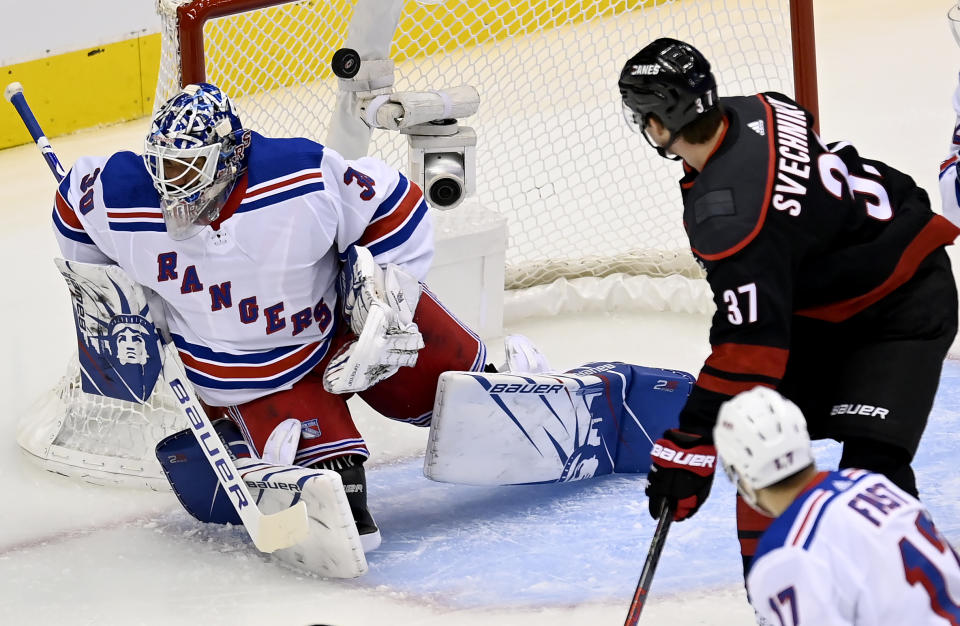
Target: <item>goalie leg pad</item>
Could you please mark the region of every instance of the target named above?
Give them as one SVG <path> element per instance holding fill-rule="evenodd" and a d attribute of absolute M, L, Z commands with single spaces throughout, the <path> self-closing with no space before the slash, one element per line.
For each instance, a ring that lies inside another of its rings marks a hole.
<path fill-rule="evenodd" d="M 566 482 L 617 472 L 648 472 L 651 445 L 665 429 L 676 426 L 677 418 L 695 379 L 688 373 L 616 363 L 592 363 L 563 374 L 534 374 L 446 372 L 440 378 L 424 467 L 424 476 L 437 481 L 477 485 L 497 485 Z"/>
<path fill-rule="evenodd" d="M 694 376 L 687 372 L 620 363 L 611 373 L 620 372 L 627 381 L 622 398 L 623 405 L 621 415 L 618 421 L 618 441 L 615 457 L 614 473 L 648 473 L 651 464 L 650 457 L 653 444 L 668 429 L 678 427 L 678 417 L 696 380 Z M 576 373 L 606 368 L 612 364 L 593 363 L 570 371 Z"/>
<path fill-rule="evenodd" d="M 201 522 L 238 525 L 242 523 L 231 501 L 219 486 L 218 479 L 191 430 L 187 429 L 164 438 L 156 445 L 156 455 L 172 489 L 185 510 Z M 228 443 L 231 456 L 235 458 L 250 457 L 250 450 L 236 425 L 228 420 L 218 420 L 214 427 L 221 439 Z"/>
<path fill-rule="evenodd" d="M 278 512 L 302 501 L 307 505 L 309 532 L 305 539 L 291 547 L 275 551 L 273 555 L 294 568 L 324 577 L 351 578 L 363 575 L 368 568 L 363 546 L 340 475 L 335 471 L 294 466 L 281 466 L 251 460 L 238 462 L 238 467 L 260 510 L 268 514 Z"/>
<path fill-rule="evenodd" d="M 333 471 L 266 463 L 250 455 L 236 459 L 236 466 L 260 510 L 267 514 L 278 512 L 302 501 L 307 505 L 309 532 L 305 539 L 291 547 L 275 551 L 273 555 L 296 569 L 326 577 L 353 578 L 363 574 L 368 570 L 363 547 L 340 475 Z M 230 501 L 218 485 L 217 479 L 192 433 L 187 429 L 166 438 L 157 445 L 157 455 L 176 495 L 188 513 L 201 522 L 240 525 L 241 521 Z M 249 450 L 234 423 L 222 419 L 215 426 L 221 437 L 236 444 L 231 447 L 231 453 L 245 454 Z"/>

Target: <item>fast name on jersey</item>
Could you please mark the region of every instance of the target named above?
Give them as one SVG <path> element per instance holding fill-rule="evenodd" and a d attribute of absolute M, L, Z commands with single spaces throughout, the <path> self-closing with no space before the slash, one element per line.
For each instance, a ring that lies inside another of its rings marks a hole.
<path fill-rule="evenodd" d="M 858 513 L 875 526 L 880 527 L 883 519 L 887 519 L 891 511 L 897 510 L 909 502 L 894 492 L 884 481 L 878 481 L 870 486 L 864 488 L 847 502 L 847 506 Z"/>
<path fill-rule="evenodd" d="M 772 204 L 775 209 L 788 212 L 792 216 L 799 216 L 802 207 L 799 199 L 807 193 L 805 182 L 810 176 L 810 154 L 805 112 L 793 104 L 779 100 L 767 94 L 766 100 L 773 108 L 775 116 L 776 138 L 778 157 L 776 161 L 777 167 L 777 180 L 772 198 Z"/>

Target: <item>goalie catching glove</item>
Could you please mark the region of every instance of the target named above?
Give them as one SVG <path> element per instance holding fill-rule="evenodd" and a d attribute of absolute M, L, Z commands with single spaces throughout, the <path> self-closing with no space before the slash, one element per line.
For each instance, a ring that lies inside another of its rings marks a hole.
<path fill-rule="evenodd" d="M 422 336 L 413 320 L 413 314 L 420 297 L 420 282 L 396 265 L 389 264 L 385 270 L 376 263 L 368 249 L 361 246 L 352 246 L 348 249 L 346 262 L 341 272 L 340 282 L 344 315 L 357 338 L 344 346 L 331 360 L 324 373 L 324 386 L 327 391 L 338 394 L 362 391 L 391 376 L 401 367 L 413 367 L 416 363 L 419 350 L 425 347 Z"/>
<path fill-rule="evenodd" d="M 717 454 L 711 438 L 670 428 L 655 443 L 651 452 L 652 464 L 648 477 L 647 495 L 649 499 L 649 510 L 652 517 L 658 519 L 664 502 L 673 507 L 675 521 L 681 521 L 693 516 L 709 495 L 715 469 Z"/>

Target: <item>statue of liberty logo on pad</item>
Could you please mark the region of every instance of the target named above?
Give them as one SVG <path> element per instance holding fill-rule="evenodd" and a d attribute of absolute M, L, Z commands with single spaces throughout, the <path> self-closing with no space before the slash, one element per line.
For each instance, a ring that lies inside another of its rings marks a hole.
<path fill-rule="evenodd" d="M 143 403 L 151 396 L 162 368 L 157 329 L 151 319 L 145 293 L 119 267 L 69 262 L 57 258 L 56 263 L 67 282 L 73 303 L 74 320 L 76 325 L 82 390 L 86 393 L 105 396 L 132 402 Z"/>

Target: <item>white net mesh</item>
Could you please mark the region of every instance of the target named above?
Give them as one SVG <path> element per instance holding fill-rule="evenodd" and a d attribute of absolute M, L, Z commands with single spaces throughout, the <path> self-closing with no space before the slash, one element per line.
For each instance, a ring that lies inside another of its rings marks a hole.
<path fill-rule="evenodd" d="M 143 486 L 159 489 L 168 488 L 161 468 L 155 456 L 155 445 L 166 435 L 187 428 L 187 423 L 177 406 L 177 402 L 161 378 L 152 396 L 144 405 L 84 393 L 81 388 L 79 364 L 75 356 L 70 362 L 66 373 L 55 389 L 41 399 L 29 412 L 17 441 L 36 460 L 51 471 L 80 478 L 96 484 Z"/>
<path fill-rule="evenodd" d="M 510 239 L 506 254 L 507 289 L 547 283 L 561 276 L 603 276 L 617 271 L 637 275 L 700 274 L 687 249 L 676 182 L 677 166 L 659 158 L 623 121 L 616 83 L 622 64 L 643 45 L 662 35 L 690 41 L 711 59 L 723 96 L 769 90 L 794 93 L 789 0 L 453 0 L 423 6 L 411 0 L 405 7 L 390 51 L 397 65 L 395 91 L 423 90 L 467 84 L 477 87 L 482 98 L 478 114 L 464 121 L 478 132 L 478 200 L 508 218 Z M 206 76 L 234 98 L 247 126 L 271 136 L 306 136 L 324 142 L 338 84 L 328 68 L 333 52 L 344 45 L 354 0 L 307 0 L 210 20 L 203 29 Z M 165 39 L 156 102 L 161 103 L 178 89 L 181 64 L 173 0 L 166 0 Z M 376 130 L 369 153 L 406 170 L 407 149 L 405 137 Z"/>

